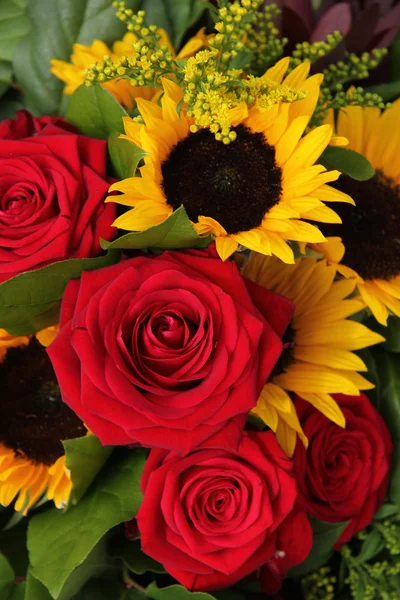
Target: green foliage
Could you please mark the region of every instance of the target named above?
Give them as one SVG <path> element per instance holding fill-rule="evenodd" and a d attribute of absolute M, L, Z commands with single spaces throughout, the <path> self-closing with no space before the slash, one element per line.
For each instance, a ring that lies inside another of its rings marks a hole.
<path fill-rule="evenodd" d="M 90 87 L 82 86 L 73 93 L 68 104 L 66 116 L 67 120 L 79 130 L 82 134 L 99 139 L 107 139 L 110 134 L 114 132 L 124 133 L 124 128 L 122 118 L 128 114 L 111 94 L 101 86 Z"/>
<path fill-rule="evenodd" d="M 110 157 L 116 176 L 122 179 L 133 177 L 141 160 L 146 155 L 143 151 L 133 143 L 128 140 L 119 138 L 119 132 L 112 132 L 108 138 L 108 149 Z"/>
<path fill-rule="evenodd" d="M 361 154 L 350 149 L 342 148 L 340 147 L 328 146 L 320 157 L 319 162 L 328 169 L 336 169 L 348 176 L 359 181 L 364 181 L 370 179 L 375 174 L 375 170 L 369 161 Z"/>
<path fill-rule="evenodd" d="M 28 335 L 58 322 L 60 305 L 65 288 L 70 279 L 79 278 L 83 271 L 92 270 L 113 264 L 119 260 L 119 252 L 110 252 L 104 256 L 96 258 L 78 259 L 71 259 L 57 262 L 37 270 L 26 272 L 14 277 L 0 285 L 0 327 L 6 329 L 11 335 Z"/>
<path fill-rule="evenodd" d="M 24 519 L 16 525 L 7 530 L 3 529 L 0 534 L 0 551 L 10 564 L 16 576 L 22 577 L 26 575 L 29 561 L 27 547 L 26 549 L 27 521 L 28 520 Z"/>
<path fill-rule="evenodd" d="M 377 94 L 381 97 L 384 102 L 389 102 L 394 100 L 400 96 L 400 80 L 394 81 L 387 83 L 381 84 L 367 88 L 366 91 L 373 94 Z"/>
<path fill-rule="evenodd" d="M 157 584 L 153 582 L 146 590 L 146 595 L 153 600 L 214 600 L 213 596 L 209 594 L 200 592 L 189 592 L 185 587 L 178 585 L 174 585 L 164 588 L 158 588 Z"/>
<path fill-rule="evenodd" d="M 79 503 L 63 514 L 55 508 L 33 517 L 30 522 L 28 532 L 28 546 L 33 576 L 43 583 L 54 598 L 72 597 L 97 570 L 102 568 L 104 562 L 102 542 L 103 536 L 113 527 L 135 516 L 142 500 L 139 483 L 146 456 L 144 448 L 135 450 L 115 452 L 113 459 L 101 473 L 91 489 Z"/>
<path fill-rule="evenodd" d="M 66 466 L 70 470 L 72 483 L 73 486 L 69 503 L 70 505 L 77 504 L 89 487 L 97 474 L 111 455 L 114 448 L 111 446 L 103 446 L 99 440 L 95 435 L 88 435 L 84 437 L 63 441 L 66 458 Z"/>
<path fill-rule="evenodd" d="M 29 21 L 25 14 L 25 0 L 0 0 L 0 96 L 3 95 L 9 86 L 12 76 L 12 63 L 17 45 L 21 39 L 27 35 L 29 31 L 30 25 Z"/>
<path fill-rule="evenodd" d="M 342 41 L 343 37 L 340 31 L 335 31 L 325 37 L 327 38 L 322 41 L 317 41 L 313 43 L 305 42 L 296 44 L 295 50 L 292 53 L 289 69 L 292 70 L 306 60 L 313 63 L 328 55 Z"/>
<path fill-rule="evenodd" d="M 161 250 L 170 249 L 177 249 L 206 247 L 211 241 L 210 237 L 204 238 L 200 237 L 194 229 L 183 206 L 181 206 L 169 216 L 166 220 L 159 224 L 151 227 L 142 232 L 135 232 L 129 233 L 111 242 L 101 241 L 103 249 L 127 249 L 131 250 L 144 249 L 157 249 Z"/>
<path fill-rule="evenodd" d="M 389 490 L 389 498 L 391 502 L 397 506 L 400 513 L 400 377 L 399 360 L 397 355 L 388 353 L 384 351 L 376 349 L 374 355 L 379 375 L 379 391 L 377 407 L 390 431 L 394 448 L 391 469 L 391 474 Z"/>
<path fill-rule="evenodd" d="M 5 557 L 0 553 L 0 596 L 1 600 L 25 600 L 25 583 L 16 584 L 14 583 L 15 577 L 14 571 L 9 563 Z M 39 597 L 37 600 L 41 600 Z"/>
<path fill-rule="evenodd" d="M 179 48 L 188 29 L 194 25 L 206 8 L 203 0 L 141 0 L 141 2 L 136 2 L 137 6 L 134 10 L 136 11 L 140 9 L 146 11 L 147 19 L 149 23 L 156 23 L 158 27 L 161 27 L 166 30 L 174 47 Z"/>
<path fill-rule="evenodd" d="M 136 589 L 128 589 L 121 581 L 97 580 L 91 580 L 86 584 L 72 600 L 145 600 L 145 594 Z"/>
<path fill-rule="evenodd" d="M 305 561 L 301 564 L 295 567 L 289 571 L 289 576 L 294 577 L 301 577 L 318 569 L 328 561 L 332 554 L 334 545 L 348 524 L 348 522 L 338 523 L 326 523 L 309 516 L 309 518 L 313 531 L 313 545 L 310 553 Z"/>
<path fill-rule="evenodd" d="M 151 572 L 161 574 L 166 572 L 162 565 L 144 553 L 141 549 L 140 539 L 132 541 L 125 536 L 117 535 L 111 541 L 109 547 L 110 555 L 123 561 L 124 565 L 133 573 L 141 575 L 147 572 Z"/>
<path fill-rule="evenodd" d="M 110 0 L 53 0 L 50 5 L 48 0 L 27 1 L 27 13 L 31 21 L 31 32 L 17 48 L 14 63 L 15 74 L 24 94 L 25 107 L 35 114 L 59 114 L 63 93 L 64 83 L 57 79 L 50 71 L 49 60 L 54 59 L 69 61 L 74 43 L 90 44 L 97 38 L 109 44 L 123 36 L 124 27 L 116 18 Z M 135 9 L 139 0 L 132 0 L 129 4 Z"/>
<path fill-rule="evenodd" d="M 25 596 L 24 600 L 53 600 L 49 593 L 45 586 L 39 581 L 33 577 L 30 570 L 27 575 Z"/>

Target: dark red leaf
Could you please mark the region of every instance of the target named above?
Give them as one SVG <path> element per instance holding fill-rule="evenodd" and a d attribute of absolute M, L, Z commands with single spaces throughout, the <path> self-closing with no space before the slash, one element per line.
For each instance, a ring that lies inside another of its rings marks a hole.
<path fill-rule="evenodd" d="M 326 36 L 336 30 L 340 30 L 345 37 L 350 30 L 352 23 L 352 18 L 350 6 L 345 2 L 340 2 L 326 11 L 319 21 L 311 36 L 311 40 L 312 42 L 325 40 Z"/>

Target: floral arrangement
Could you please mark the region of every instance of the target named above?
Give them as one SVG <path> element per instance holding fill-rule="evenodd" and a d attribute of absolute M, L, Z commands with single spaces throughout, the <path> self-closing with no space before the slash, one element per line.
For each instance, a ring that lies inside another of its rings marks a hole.
<path fill-rule="evenodd" d="M 397 600 L 400 587 L 400 161 L 400 36 L 400 6 L 391 2 L 335 2 L 238 0 L 176 0 L 152 1 L 67 0 L 0 3 L 1 108 L 0 145 L 0 600 L 259 600 Z"/>

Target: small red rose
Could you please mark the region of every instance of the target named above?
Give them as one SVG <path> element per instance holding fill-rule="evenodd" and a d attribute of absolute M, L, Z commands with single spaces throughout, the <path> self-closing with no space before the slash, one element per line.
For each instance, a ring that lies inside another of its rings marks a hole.
<path fill-rule="evenodd" d="M 62 304 L 60 333 L 48 351 L 57 375 L 64 401 L 72 408 L 104 444 L 141 444 L 147 447 L 159 447 L 186 453 L 223 429 L 226 446 L 237 446 L 248 412 L 255 406 L 262 388 L 282 351 L 282 336 L 292 315 L 293 305 L 287 300 L 243 279 L 235 264 L 212 257 L 206 252 L 189 251 L 185 252 L 167 252 L 154 258 L 140 256 L 106 268 L 83 273 L 82 278 L 68 283 Z"/>
<path fill-rule="evenodd" d="M 327 522 L 350 522 L 335 545 L 340 547 L 371 522 L 375 513 L 384 501 L 387 487 L 392 449 L 390 434 L 382 418 L 364 393 L 359 396 L 334 395 L 334 398 L 342 410 L 346 419 L 346 428 L 342 429 L 313 408 L 310 404 L 300 399 L 296 399 L 296 408 L 303 430 L 309 441 L 309 446 L 307 450 L 301 444 L 297 443 L 293 459 L 299 490 L 299 500 L 310 515 Z"/>
<path fill-rule="evenodd" d="M 0 283 L 25 271 L 39 268 L 54 262 L 70 258 L 94 257 L 101 252 L 99 237 L 109 240 L 113 238 L 116 230 L 111 225 L 116 216 L 115 207 L 104 202 L 109 186 L 106 173 L 106 142 L 85 137 L 72 132 L 69 125 L 60 118 L 48 117 L 35 118 L 23 111 L 14 119 L 0 123 Z"/>
<path fill-rule="evenodd" d="M 292 473 L 292 464 L 280 448 L 271 431 L 259 433 L 244 432 L 237 451 L 222 449 L 216 437 L 213 445 L 198 449 L 184 457 L 159 449 L 152 450 L 146 463 L 141 482 L 144 499 L 137 515 L 137 519 L 143 551 L 162 564 L 169 573 L 190 590 L 214 590 L 228 587 L 267 563 L 290 552 L 285 541 L 286 536 L 296 543 L 298 558 L 303 561 L 311 548 L 312 538 L 311 528 L 304 514 L 300 532 L 296 518 L 292 519 L 297 495 L 296 483 Z"/>

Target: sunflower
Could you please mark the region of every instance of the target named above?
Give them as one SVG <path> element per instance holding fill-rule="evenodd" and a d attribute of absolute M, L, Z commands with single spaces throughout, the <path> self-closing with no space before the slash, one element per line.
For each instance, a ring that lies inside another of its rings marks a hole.
<path fill-rule="evenodd" d="M 111 50 L 103 41 L 95 40 L 91 45 L 74 44 L 70 62 L 54 59 L 50 61 L 52 66 L 51 71 L 56 77 L 66 83 L 64 94 L 71 95 L 84 83 L 87 69 L 93 64 L 103 60 L 104 56 L 110 55 L 112 60 L 116 60 L 120 57 L 129 55 L 133 53 L 133 45 L 138 39 L 134 33 L 129 32 L 124 35 L 122 40 L 115 41 Z M 127 79 L 117 79 L 102 84 L 116 99 L 119 103 L 125 106 L 129 111 L 132 107 L 134 98 L 140 97 L 150 100 L 159 95 L 159 90 L 149 87 L 134 88 Z M 159 44 L 167 46 L 174 58 L 183 59 L 191 56 L 202 47 L 207 44 L 207 37 L 202 29 L 192 38 L 186 44 L 176 56 L 166 31 L 160 28 L 157 32 L 160 36 Z"/>
<path fill-rule="evenodd" d="M 339 171 L 328 171 L 322 166 L 314 163 L 332 139 L 332 126 L 324 125 L 303 136 L 318 99 L 322 76 L 318 74 L 308 78 L 310 63 L 303 63 L 284 78 L 290 59 L 283 59 L 265 73 L 265 77 L 279 85 L 291 86 L 307 94 L 305 98 L 292 103 L 280 103 L 267 110 L 248 108 L 244 102 L 230 113 L 235 140 L 229 144 L 222 143 L 206 128 L 196 131 L 193 118 L 179 110 L 183 92 L 173 81 L 164 79 L 161 107 L 138 97 L 137 102 L 142 122 L 125 117 L 125 138 L 137 145 L 146 153 L 139 177 L 133 177 L 113 184 L 109 191 L 118 191 L 123 194 L 110 196 L 107 200 L 134 208 L 119 216 L 113 225 L 129 231 L 142 231 L 165 220 L 182 204 L 199 235 L 212 234 L 216 239 L 217 252 L 224 261 L 241 245 L 267 255 L 275 255 L 288 264 L 294 261 L 292 250 L 285 240 L 316 242 L 325 239 L 318 228 L 302 219 L 334 223 L 341 222 L 336 213 L 321 201 L 353 202 L 349 196 L 326 185 L 339 177 Z"/>
<path fill-rule="evenodd" d="M 56 378 L 45 349 L 39 342 L 38 338 L 44 343 L 51 343 L 57 332 L 57 328 L 49 328 L 30 338 L 9 338 L 8 348 L 0 364 L 0 383 L 2 390 L 0 429 L 0 504 L 8 505 L 15 500 L 15 509 L 26 515 L 29 509 L 44 495 L 59 508 L 66 506 L 72 487 L 70 475 L 65 463 L 65 457 L 61 440 L 79 437 L 86 434 L 85 426 L 62 401 Z"/>
<path fill-rule="evenodd" d="M 359 395 L 361 391 L 375 387 L 358 372 L 367 370 L 366 365 L 353 351 L 382 342 L 384 338 L 360 323 L 347 318 L 363 309 L 360 299 L 348 298 L 353 292 L 356 284 L 354 280 L 335 280 L 336 268 L 325 261 L 312 258 L 297 259 L 294 265 L 284 265 L 274 257 L 266 257 L 253 253 L 243 271 L 243 275 L 262 286 L 290 299 L 296 305 L 293 319 L 284 337 L 284 350 L 269 382 L 265 386 L 254 412 L 276 433 L 278 441 L 289 456 L 293 454 L 297 433 L 303 442 L 307 443 L 289 394 L 291 392 L 309 402 L 328 418 L 340 426 L 345 427 L 345 420 L 342 412 L 331 395 L 337 393 Z"/>
<path fill-rule="evenodd" d="M 365 156 L 371 163 L 376 171 L 375 175 L 367 181 L 357 181 L 348 177 L 342 177 L 336 184 L 337 188 L 353 197 L 357 207 L 339 207 L 338 212 L 342 219 L 342 224 L 334 226 L 323 226 L 322 230 L 329 238 L 328 242 L 314 247 L 317 251 L 321 251 L 332 264 L 337 264 L 338 271 L 344 276 L 354 279 L 363 302 L 371 311 L 379 323 L 385 326 L 390 312 L 400 318 L 400 163 L 398 157 L 400 149 L 400 135 L 398 127 L 400 120 L 400 99 L 390 108 L 382 112 L 376 108 L 348 107 L 340 111 L 336 126 L 338 134 L 346 136 L 349 140 L 349 147 Z"/>

